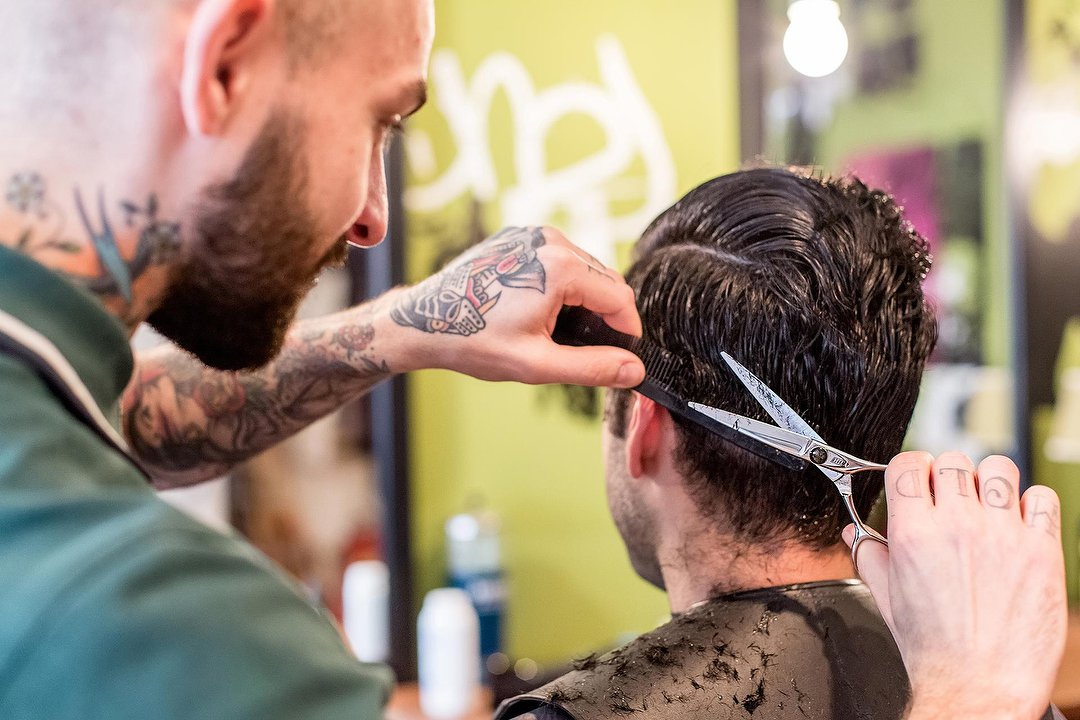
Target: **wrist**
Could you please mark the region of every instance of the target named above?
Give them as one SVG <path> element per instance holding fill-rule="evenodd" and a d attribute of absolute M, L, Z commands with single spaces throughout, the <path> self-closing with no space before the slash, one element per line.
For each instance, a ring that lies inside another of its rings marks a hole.
<path fill-rule="evenodd" d="M 346 312 L 352 314 L 347 322 L 370 327 L 372 336 L 368 356 L 380 365 L 384 365 L 394 374 L 411 372 L 417 370 L 446 367 L 445 362 L 436 362 L 440 355 L 433 335 L 411 327 L 404 326 L 394 320 L 393 313 L 401 304 L 409 301 L 409 286 L 392 289 L 375 300 Z"/>

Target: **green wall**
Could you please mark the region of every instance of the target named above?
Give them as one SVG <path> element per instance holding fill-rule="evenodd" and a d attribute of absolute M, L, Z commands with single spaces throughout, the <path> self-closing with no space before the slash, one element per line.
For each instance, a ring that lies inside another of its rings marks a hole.
<path fill-rule="evenodd" d="M 427 372 L 411 378 L 412 522 L 418 594 L 442 583 L 444 570 L 442 527 L 447 516 L 465 508 L 471 497 L 479 496 L 504 519 L 504 563 L 509 579 L 508 651 L 551 664 L 614 642 L 621 634 L 647 631 L 667 614 L 665 598 L 634 575 L 608 513 L 604 496 L 599 423 L 567 412 L 561 390 L 479 382 L 442 372 Z M 674 174 L 665 184 L 664 153 L 652 148 L 653 167 L 638 153 L 620 172 L 595 184 L 609 216 L 626 219 L 645 208 L 652 214 L 704 179 L 734 169 L 738 163 L 735 0 L 684 0 L 674 4 L 647 0 L 553 0 L 532 4 L 469 0 L 441 0 L 437 5 L 436 66 L 458 63 L 467 82 L 494 53 L 509 53 L 529 74 L 535 95 L 572 82 L 595 88 L 605 83 L 598 66 L 597 40 L 620 47 L 638 89 L 656 117 Z M 504 90 L 481 113 L 490 123 L 486 136 L 498 188 L 473 202 L 470 188 L 436 207 L 409 194 L 409 273 L 414 280 L 426 275 L 439 256 L 473 238 L 477 223 L 490 230 L 507 221 L 599 228 L 575 240 L 595 248 L 605 219 L 590 219 L 588 210 L 553 207 L 545 217 L 513 217 L 511 190 L 521 181 L 514 136 L 535 117 L 522 117 Z M 454 78 L 432 76 L 432 104 L 409 123 L 409 189 L 429 187 L 454 164 L 459 149 L 447 120 L 460 112 L 448 106 Z M 549 172 L 585 161 L 604 147 L 604 135 L 594 121 L 578 113 L 553 122 L 543 142 Z M 625 257 L 626 246 L 645 226 L 640 218 L 607 233 L 612 257 Z M 642 197 L 650 180 L 662 188 L 663 205 L 645 207 Z M 634 113 L 621 121 L 629 126 L 643 119 Z"/>

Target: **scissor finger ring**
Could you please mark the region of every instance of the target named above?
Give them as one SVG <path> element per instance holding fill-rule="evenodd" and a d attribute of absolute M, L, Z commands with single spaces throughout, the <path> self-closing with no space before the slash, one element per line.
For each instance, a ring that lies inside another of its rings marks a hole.
<path fill-rule="evenodd" d="M 871 540 L 887 547 L 888 544 L 886 540 L 876 532 L 871 529 L 865 529 L 857 523 L 855 525 L 855 535 L 851 549 L 851 556 L 854 567 L 857 573 L 859 569 L 857 557 L 858 550 L 862 541 Z"/>

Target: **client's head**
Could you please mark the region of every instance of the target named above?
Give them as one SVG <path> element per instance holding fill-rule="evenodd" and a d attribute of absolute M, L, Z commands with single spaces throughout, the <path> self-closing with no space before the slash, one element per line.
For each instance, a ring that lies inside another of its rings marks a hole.
<path fill-rule="evenodd" d="M 920 288 L 930 263 L 926 242 L 907 224 L 894 200 L 854 179 L 825 179 L 777 168 L 741 171 L 706 182 L 659 216 L 642 236 L 627 278 L 636 291 L 646 338 L 670 352 L 717 370 L 713 373 L 688 373 L 669 379 L 681 397 L 766 421 L 768 417 L 725 365 L 720 353 L 727 351 L 768 384 L 832 445 L 870 460 L 885 462 L 899 451 L 916 400 L 924 364 L 936 340 L 936 323 Z M 759 458 L 690 423 L 675 418 L 636 392 L 616 391 L 608 395 L 605 427 L 609 504 L 637 572 L 653 583 L 670 585 L 672 572 L 697 571 L 706 578 L 710 559 L 734 566 L 740 561 L 765 564 L 760 582 L 785 583 L 777 549 L 796 549 L 807 558 L 842 556 L 839 535 L 849 518 L 834 486 L 814 468 L 796 473 Z M 859 511 L 865 515 L 881 490 L 881 477 L 874 477 L 855 492 Z M 716 589 L 742 589 L 736 580 L 729 587 L 721 575 L 714 577 Z M 814 579 L 811 566 L 799 578 Z"/>

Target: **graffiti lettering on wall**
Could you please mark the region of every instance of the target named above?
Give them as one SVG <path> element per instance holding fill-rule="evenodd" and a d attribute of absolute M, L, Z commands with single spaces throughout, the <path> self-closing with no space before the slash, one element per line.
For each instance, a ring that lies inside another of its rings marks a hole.
<path fill-rule="evenodd" d="M 640 88 L 619 41 L 610 35 L 598 37 L 595 48 L 600 80 L 598 84 L 573 80 L 538 89 L 523 61 L 511 54 L 499 51 L 485 58 L 468 78 L 456 53 L 442 49 L 434 54 L 431 69 L 433 103 L 446 122 L 456 153 L 446 168 L 439 168 L 432 137 L 422 130 L 411 128 L 406 140 L 407 163 L 413 180 L 405 195 L 405 206 L 412 213 L 436 213 L 463 197 L 496 209 L 500 226 L 542 224 L 558 219 L 568 237 L 605 262 L 614 263 L 616 243 L 635 239 L 657 213 L 673 202 L 677 188 L 674 161 L 657 116 Z M 560 168 L 551 167 L 552 134 L 556 124 L 572 116 L 584 116 L 600 129 L 605 140 L 601 149 Z M 500 182 L 492 146 L 492 107 L 503 96 L 509 102 L 512 176 Z"/>

